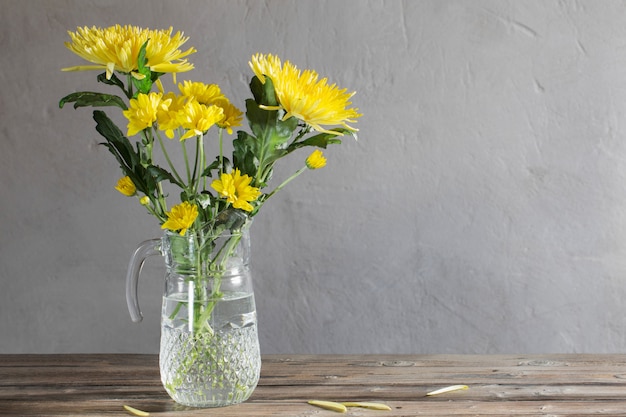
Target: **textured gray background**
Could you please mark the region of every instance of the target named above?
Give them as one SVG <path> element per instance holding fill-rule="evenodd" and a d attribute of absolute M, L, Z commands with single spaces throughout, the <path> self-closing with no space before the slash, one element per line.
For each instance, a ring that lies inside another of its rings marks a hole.
<path fill-rule="evenodd" d="M 197 69 L 182 77 L 218 83 L 236 103 L 248 98 L 249 58 L 255 52 L 273 52 L 303 68 L 313 68 L 343 87 L 358 91 L 353 103 L 362 110 L 360 138 L 328 151 L 328 167 L 307 174 L 268 203 L 253 225 L 253 265 L 263 353 L 368 353 L 624 352 L 626 343 L 626 142 L 626 3 L 621 1 L 441 1 L 252 1 L 2 0 L 0 19 L 0 197 L 0 352 L 158 352 L 162 260 L 151 258 L 142 279 L 141 302 L 146 318 L 142 324 L 131 324 L 123 297 L 126 262 L 137 243 L 160 234 L 158 226 L 134 200 L 122 197 L 113 187 L 120 173 L 114 160 L 101 145 L 89 110 L 57 109 L 58 98 L 77 89 L 96 89 L 95 72 L 61 73 L 60 68 L 82 63 L 62 45 L 77 26 L 131 24 L 184 31 L 198 51 L 191 59 Z M 289 160 L 275 175 L 284 177 L 301 166 L 303 155 Z"/>

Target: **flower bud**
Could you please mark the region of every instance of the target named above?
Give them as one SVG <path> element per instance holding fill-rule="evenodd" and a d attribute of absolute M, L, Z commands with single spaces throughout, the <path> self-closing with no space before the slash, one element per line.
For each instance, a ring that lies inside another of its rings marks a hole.
<path fill-rule="evenodd" d="M 313 169 L 318 169 L 324 167 L 326 164 L 326 158 L 324 157 L 322 152 L 318 149 L 318 150 L 313 151 L 306 160 L 306 166 L 310 169 L 315 170 Z"/>
<path fill-rule="evenodd" d="M 136 187 L 132 181 L 128 176 L 126 176 L 119 179 L 115 188 L 117 190 L 124 195 L 130 197 L 135 195 L 136 193 Z"/>

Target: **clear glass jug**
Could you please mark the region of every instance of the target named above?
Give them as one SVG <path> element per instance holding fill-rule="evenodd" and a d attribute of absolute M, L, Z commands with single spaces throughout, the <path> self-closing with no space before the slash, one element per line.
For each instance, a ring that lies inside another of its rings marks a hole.
<path fill-rule="evenodd" d="M 138 278 L 145 260 L 148 256 L 163 254 L 166 266 L 165 287 L 162 306 L 160 354 L 159 358 L 162 383 L 169 395 L 180 404 L 197 407 L 216 407 L 239 403 L 250 397 L 259 379 L 261 362 L 258 338 L 256 311 L 249 264 L 250 249 L 249 224 L 245 223 L 238 228 L 210 227 L 198 232 L 187 231 L 184 236 L 167 231 L 161 239 L 148 240 L 140 244 L 130 262 L 126 285 L 127 301 L 131 318 L 136 322 L 142 319 L 137 297 Z"/>

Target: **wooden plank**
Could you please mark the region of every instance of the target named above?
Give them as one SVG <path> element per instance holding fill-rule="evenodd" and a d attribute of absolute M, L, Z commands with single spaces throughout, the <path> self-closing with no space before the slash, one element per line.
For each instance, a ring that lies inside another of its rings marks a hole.
<path fill-rule="evenodd" d="M 385 402 L 393 409 L 389 411 L 380 411 L 352 408 L 344 414 L 321 409 L 303 402 L 286 401 L 272 402 L 259 402 L 251 401 L 234 406 L 212 409 L 194 409 L 173 405 L 170 401 L 142 400 L 121 401 L 117 400 L 100 400 L 102 401 L 71 402 L 51 402 L 44 407 L 33 405 L 13 408 L 0 405 L 0 415 L 29 416 L 116 416 L 130 415 L 122 409 L 124 403 L 148 412 L 155 416 L 167 417 L 184 416 L 218 416 L 222 417 L 269 416 L 354 416 L 392 417 L 421 416 L 461 416 L 465 415 L 498 416 L 525 415 L 574 416 L 601 415 L 626 415 L 626 403 L 622 401 L 602 401 L 586 402 L 574 401 L 553 403 L 549 402 L 524 401 L 516 402 L 477 402 L 469 401 L 409 402 L 395 401 Z"/>
<path fill-rule="evenodd" d="M 275 401 L 292 400 L 307 401 L 313 399 L 319 399 L 335 401 L 372 401 L 376 402 L 392 400 L 407 401 L 428 401 L 433 402 L 461 398 L 474 401 L 521 401 L 525 400 L 558 401 L 588 401 L 605 400 L 626 401 L 626 389 L 597 386 L 578 386 L 574 385 L 562 386 L 530 386 L 524 387 L 505 385 L 492 386 L 488 385 L 470 386 L 468 391 L 462 394 L 449 394 L 445 396 L 426 398 L 425 393 L 430 391 L 431 387 L 420 386 L 412 387 L 379 386 L 369 387 L 304 386 L 294 387 L 259 386 L 252 396 L 252 400 L 265 401 Z M 54 387 L 34 387 L 26 389 L 9 388 L 2 391 L 0 401 L 34 401 L 45 402 L 61 398 L 65 401 L 94 400 L 125 397 L 130 398 L 169 398 L 161 386 L 145 387 L 108 386 L 96 387 L 85 386 L 76 388 Z"/>
<path fill-rule="evenodd" d="M 394 409 L 390 412 L 350 408 L 348 416 L 489 415 L 626 415 L 626 355 L 287 355 L 263 356 L 262 378 L 250 401 L 237 406 L 215 409 L 188 409 L 174 403 L 161 387 L 157 355 L 0 355 L 0 415 L 39 416 L 79 415 L 88 416 L 128 415 L 121 407 L 127 404 L 160 416 L 202 415 L 237 416 L 333 416 L 337 413 L 311 406 L 306 401 L 313 399 L 341 401 L 369 401 L 384 402 Z M 427 398 L 426 392 L 446 385 L 467 384 L 470 389 Z"/>

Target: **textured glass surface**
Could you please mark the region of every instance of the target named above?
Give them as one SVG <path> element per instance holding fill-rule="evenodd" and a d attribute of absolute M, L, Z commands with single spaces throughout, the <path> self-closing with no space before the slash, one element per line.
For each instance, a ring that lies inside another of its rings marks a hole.
<path fill-rule="evenodd" d="M 164 330 L 161 343 L 161 356 L 160 361 L 162 382 L 171 397 L 176 401 L 184 405 L 200 407 L 215 407 L 239 403 L 246 400 L 252 393 L 258 381 L 261 363 L 259 353 L 256 326 L 245 327 L 209 336 L 205 334 L 191 341 L 188 332 L 172 329 Z M 190 357 L 193 361 L 189 362 Z"/>

